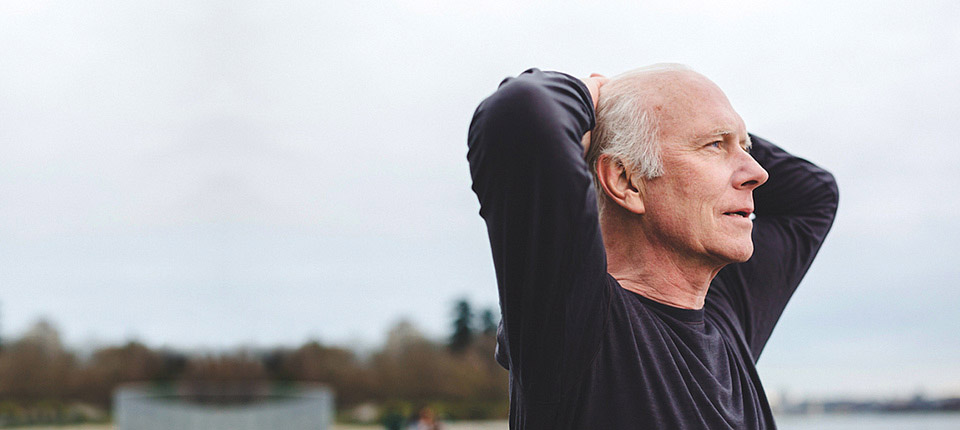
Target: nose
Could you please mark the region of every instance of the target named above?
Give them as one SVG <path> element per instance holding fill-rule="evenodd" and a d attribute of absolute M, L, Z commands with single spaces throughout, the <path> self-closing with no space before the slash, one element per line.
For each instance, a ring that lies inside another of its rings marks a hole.
<path fill-rule="evenodd" d="M 750 154 L 742 150 L 739 154 L 741 166 L 735 179 L 738 188 L 752 190 L 766 182 L 769 177 L 768 173 Z"/>

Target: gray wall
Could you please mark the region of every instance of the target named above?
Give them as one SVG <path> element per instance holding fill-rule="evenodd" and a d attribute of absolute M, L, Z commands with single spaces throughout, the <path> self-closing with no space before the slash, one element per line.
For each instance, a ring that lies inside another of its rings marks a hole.
<path fill-rule="evenodd" d="M 247 405 L 212 406 L 189 403 L 158 396 L 143 386 L 120 387 L 115 394 L 115 422 L 117 430 L 167 430 L 171 429 L 190 430 L 216 430 L 220 429 L 241 430 L 326 430 L 331 428 L 333 419 L 333 395 L 330 390 L 320 387 L 305 388 L 293 394 Z"/>

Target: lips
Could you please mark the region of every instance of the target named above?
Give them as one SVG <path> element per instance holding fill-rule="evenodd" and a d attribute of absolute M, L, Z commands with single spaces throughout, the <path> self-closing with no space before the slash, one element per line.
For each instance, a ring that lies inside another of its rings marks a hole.
<path fill-rule="evenodd" d="M 752 209 L 748 208 L 741 208 L 743 209 L 739 209 L 732 211 L 722 213 L 725 215 L 733 216 L 737 216 L 745 218 L 749 218 L 751 213 L 752 213 Z"/>

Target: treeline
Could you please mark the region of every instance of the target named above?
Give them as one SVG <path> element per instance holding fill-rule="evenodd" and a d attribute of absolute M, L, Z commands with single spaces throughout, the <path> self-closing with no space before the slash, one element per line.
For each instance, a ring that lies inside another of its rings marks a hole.
<path fill-rule="evenodd" d="M 409 322 L 402 321 L 392 327 L 382 348 L 362 356 L 347 348 L 310 341 L 298 347 L 192 354 L 166 349 L 152 349 L 139 342 L 101 348 L 84 357 L 64 347 L 57 332 L 49 323 L 41 322 L 21 337 L 0 346 L 0 425 L 45 422 L 69 422 L 108 419 L 114 389 L 121 384 L 130 382 L 175 383 L 269 383 L 306 382 L 323 383 L 334 390 L 338 415 L 342 420 L 374 420 L 386 413 L 406 413 L 422 406 L 429 406 L 448 419 L 485 419 L 505 417 L 508 411 L 507 374 L 494 360 L 496 322 L 492 311 L 486 310 L 475 316 L 469 303 L 463 299 L 455 304 L 451 334 L 446 341 L 429 340 Z"/>

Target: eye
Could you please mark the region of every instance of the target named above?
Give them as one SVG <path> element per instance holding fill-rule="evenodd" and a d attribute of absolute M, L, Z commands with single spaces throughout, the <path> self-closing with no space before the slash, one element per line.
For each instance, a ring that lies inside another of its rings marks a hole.
<path fill-rule="evenodd" d="M 706 146 L 708 147 L 720 149 L 723 142 L 721 141 L 715 141 L 710 143 Z"/>

